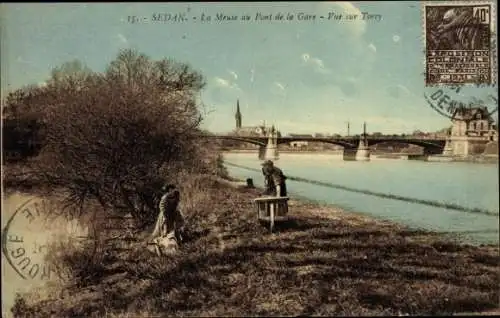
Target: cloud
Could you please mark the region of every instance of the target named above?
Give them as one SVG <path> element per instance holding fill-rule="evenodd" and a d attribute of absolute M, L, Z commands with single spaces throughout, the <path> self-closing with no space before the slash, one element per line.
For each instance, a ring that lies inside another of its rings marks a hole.
<path fill-rule="evenodd" d="M 356 14 L 361 16 L 361 11 L 354 5 L 350 2 L 335 2 L 333 3 L 343 9 L 345 13 L 352 14 Z"/>
<path fill-rule="evenodd" d="M 313 64 L 319 69 L 325 69 L 324 64 L 322 60 L 317 58 L 312 58 L 310 59 Z"/>
<path fill-rule="evenodd" d="M 227 71 L 229 72 L 229 75 L 230 73 L 232 77 L 236 80 L 238 79 L 238 77 L 237 73 L 231 70 Z"/>
<path fill-rule="evenodd" d="M 128 40 L 123 34 L 119 33 L 117 36 L 121 43 L 126 44 L 130 43 L 128 41 Z"/>
<path fill-rule="evenodd" d="M 325 67 L 324 62 L 320 59 L 315 57 L 309 56 L 311 55 L 307 53 L 303 53 L 301 57 L 305 64 L 307 65 L 311 65 L 311 67 L 317 72 L 326 74 L 331 72 L 329 69 Z"/>
<path fill-rule="evenodd" d="M 376 46 L 372 43 L 371 42 L 368 46 L 369 49 L 375 53 L 377 52 L 377 50 Z"/>
<path fill-rule="evenodd" d="M 224 79 L 219 77 L 215 77 L 214 79 L 216 86 L 221 87 L 229 87 L 231 86 L 230 82 Z"/>
<path fill-rule="evenodd" d="M 284 85 L 278 82 L 274 82 L 274 85 L 280 89 L 281 90 L 285 90 L 285 89 Z"/>
<path fill-rule="evenodd" d="M 310 67 L 316 74 L 308 79 L 308 83 L 315 86 L 332 85 L 337 86 L 344 95 L 350 97 L 357 95 L 359 92 L 358 86 L 360 85 L 356 79 L 352 76 L 353 72 L 350 68 L 345 71 L 338 71 L 343 68 L 341 64 L 333 68 L 326 66 L 322 59 L 311 56 L 308 52 L 301 55 L 304 64 Z M 361 63 L 361 59 L 359 59 L 357 64 Z M 374 52 L 377 51 L 373 44 Z M 369 69 L 366 66 L 364 70 Z M 335 68 L 335 72 L 331 70 Z"/>
<path fill-rule="evenodd" d="M 205 100 L 207 100 L 218 105 L 226 103 L 232 103 L 236 101 L 236 99 L 240 98 L 244 91 L 238 87 L 237 83 L 233 83 L 229 80 L 219 77 L 214 77 L 205 93 L 206 93 Z"/>
<path fill-rule="evenodd" d="M 233 89 L 241 91 L 241 90 L 236 83 L 233 83 L 230 81 L 220 77 L 216 77 L 214 78 L 215 86 L 218 88 L 222 88 Z"/>
<path fill-rule="evenodd" d="M 360 10 L 354 5 L 350 2 L 341 2 L 327 1 L 321 3 L 322 7 L 328 10 L 344 16 L 347 14 L 352 15 L 358 15 L 358 18 L 345 24 L 351 31 L 353 35 L 357 37 L 361 36 L 365 33 L 366 29 L 366 22 L 360 18 L 362 18 L 362 14 Z"/>
<path fill-rule="evenodd" d="M 395 42 L 396 43 L 400 41 L 400 36 L 398 35 L 393 35 L 392 39 L 394 43 Z"/>
<path fill-rule="evenodd" d="M 276 81 L 272 83 L 269 88 L 270 88 L 270 92 L 277 95 L 277 96 L 286 97 L 287 93 L 285 85 L 279 82 Z"/>

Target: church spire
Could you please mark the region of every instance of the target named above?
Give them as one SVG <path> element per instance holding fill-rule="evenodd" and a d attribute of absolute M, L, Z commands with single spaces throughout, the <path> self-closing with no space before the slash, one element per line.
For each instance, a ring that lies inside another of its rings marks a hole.
<path fill-rule="evenodd" d="M 239 100 L 238 98 L 237 103 L 237 108 L 235 116 L 236 122 L 236 128 L 239 129 L 242 127 L 242 116 L 240 111 Z"/>

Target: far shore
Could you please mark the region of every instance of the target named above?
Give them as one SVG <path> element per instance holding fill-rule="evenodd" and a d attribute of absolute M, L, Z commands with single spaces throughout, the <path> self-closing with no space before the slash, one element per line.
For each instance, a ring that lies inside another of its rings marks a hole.
<path fill-rule="evenodd" d="M 304 154 L 316 153 L 325 154 L 342 154 L 344 150 L 299 150 L 301 151 L 295 150 L 281 150 L 280 148 L 279 153 L 283 153 Z M 233 153 L 257 153 L 259 149 L 233 149 L 229 150 L 225 150 L 222 152 Z"/>
<path fill-rule="evenodd" d="M 410 160 L 414 160 L 432 162 L 462 162 L 469 163 L 492 164 L 498 164 L 499 157 L 497 154 L 489 155 L 477 155 L 465 157 L 434 155 L 428 157 L 418 158 L 418 156 L 423 156 L 422 154 L 408 153 L 394 153 L 386 152 L 388 153 L 379 152 L 377 153 L 373 153 L 369 156 L 373 159 L 408 160 L 408 156 L 417 156 L 417 158 Z M 313 154 L 316 156 L 342 156 L 344 150 L 311 150 L 303 151 L 283 150 L 279 150 L 279 154 L 307 155 Z M 224 150 L 223 153 L 246 154 L 257 154 L 257 149 L 234 149 L 230 150 Z"/>

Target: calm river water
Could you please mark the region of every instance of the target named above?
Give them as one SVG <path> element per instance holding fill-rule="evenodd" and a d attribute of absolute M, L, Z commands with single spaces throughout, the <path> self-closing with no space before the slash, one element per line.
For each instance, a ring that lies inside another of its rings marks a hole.
<path fill-rule="evenodd" d="M 422 228 L 442 232 L 450 232 L 471 243 L 498 243 L 499 235 L 498 164 L 481 164 L 413 161 L 375 158 L 368 162 L 343 161 L 340 155 L 331 154 L 307 153 L 292 154 L 282 153 L 275 164 L 283 170 L 286 175 L 327 182 L 352 188 L 427 200 L 450 203 L 471 208 L 478 208 L 491 211 L 497 215 L 488 215 L 447 209 L 396 200 L 306 183 L 288 180 L 287 187 L 291 196 L 296 195 L 338 206 L 347 210 L 361 213 L 405 224 L 415 228 Z M 226 162 L 261 170 L 261 166 L 256 153 L 225 153 L 224 158 Z M 253 178 L 255 184 L 259 186 L 264 185 L 261 173 L 227 165 L 228 170 L 232 176 L 242 178 Z"/>

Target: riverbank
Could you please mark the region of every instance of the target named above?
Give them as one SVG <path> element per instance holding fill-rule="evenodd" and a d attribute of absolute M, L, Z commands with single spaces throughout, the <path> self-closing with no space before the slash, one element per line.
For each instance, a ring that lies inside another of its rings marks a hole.
<path fill-rule="evenodd" d="M 453 156 L 437 155 L 426 156 L 417 154 L 371 154 L 370 159 L 384 159 L 407 160 L 417 160 L 431 162 L 460 162 L 467 163 L 490 164 L 498 164 L 498 156 L 492 155 L 466 156 L 468 157 Z"/>
<path fill-rule="evenodd" d="M 296 154 L 305 154 L 310 155 L 311 153 L 318 154 L 340 155 L 344 154 L 343 153 L 343 150 L 305 150 L 279 149 L 279 153 Z M 253 153 L 257 154 L 258 153 L 258 149 L 233 149 L 229 150 L 225 150 L 224 152 L 231 153 Z"/>
<path fill-rule="evenodd" d="M 277 225 L 277 232 L 272 234 L 256 220 L 252 199 L 259 195 L 260 190 L 234 186 L 234 182 L 214 182 L 210 187 L 194 213 L 187 216 L 191 235 L 178 254 L 167 259 L 159 259 L 145 249 L 143 242 L 148 233 L 138 233 L 132 243 L 123 243 L 122 249 L 111 250 L 92 280 L 56 287 L 41 294 L 34 293 L 25 297 L 25 303 L 17 301 L 16 312 L 19 316 L 27 315 L 67 317 L 72 316 L 101 317 L 106 315 L 112 317 L 183 316 L 306 315 L 429 315 L 488 310 L 498 306 L 500 276 L 498 246 L 480 246 L 458 245 L 432 233 L 412 230 L 399 225 L 345 212 L 335 207 L 294 199 L 290 201 L 290 221 Z"/>
<path fill-rule="evenodd" d="M 443 156 L 441 155 L 425 156 L 421 154 L 403 153 L 391 153 L 375 152 L 370 155 L 371 160 L 383 159 L 402 160 L 409 160 L 409 156 L 414 156 L 410 159 L 432 162 L 461 162 L 468 163 L 491 164 L 498 164 L 499 159 L 498 155 L 477 155 L 464 157 L 454 156 Z M 310 155 L 312 154 L 322 156 L 343 156 L 343 150 L 283 150 L 279 149 L 279 154 L 298 155 Z M 256 149 L 235 149 L 231 150 L 226 150 L 225 153 L 244 154 L 253 153 L 257 154 L 258 150 Z"/>
<path fill-rule="evenodd" d="M 454 157 L 453 160 L 455 162 L 479 163 L 495 164 L 499 164 L 498 163 L 499 158 L 498 155 L 481 155 L 477 156 L 459 157 Z"/>

